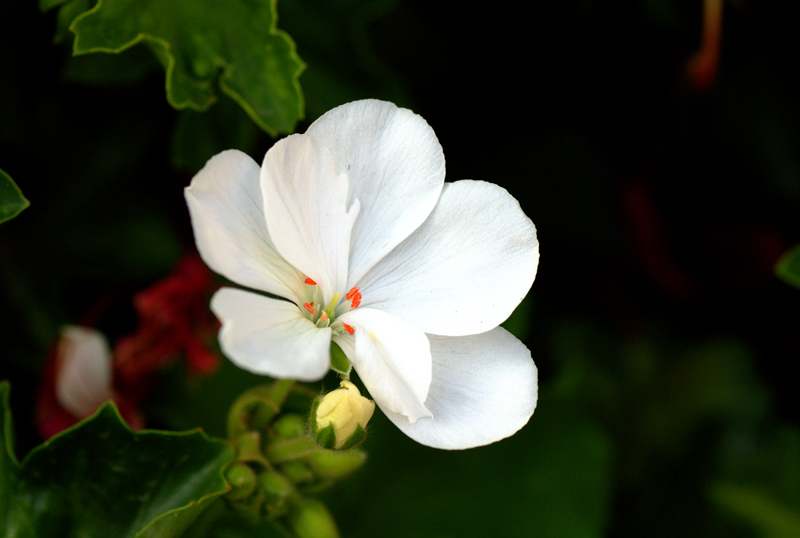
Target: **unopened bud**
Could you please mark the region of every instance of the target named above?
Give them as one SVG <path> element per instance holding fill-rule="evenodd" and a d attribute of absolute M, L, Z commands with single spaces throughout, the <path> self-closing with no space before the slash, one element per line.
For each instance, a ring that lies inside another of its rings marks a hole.
<path fill-rule="evenodd" d="M 225 478 L 232 488 L 227 494 L 228 500 L 236 501 L 247 498 L 254 490 L 256 485 L 256 474 L 249 466 L 243 463 L 233 463 L 225 472 Z"/>
<path fill-rule="evenodd" d="M 286 478 L 293 483 L 299 485 L 307 484 L 313 482 L 316 478 L 316 477 L 312 469 L 305 463 L 301 461 L 290 461 L 283 464 L 280 469 Z"/>
<path fill-rule="evenodd" d="M 304 417 L 298 414 L 287 414 L 278 418 L 273 424 L 273 428 L 278 437 L 285 439 L 294 439 L 306 435 L 306 421 Z"/>
<path fill-rule="evenodd" d="M 264 495 L 266 508 L 270 515 L 281 515 L 287 513 L 287 500 L 294 492 L 294 488 L 291 482 L 285 477 L 279 473 L 274 471 L 268 471 L 259 476 L 258 480 L 261 493 Z"/>
<path fill-rule="evenodd" d="M 348 449 L 360 443 L 366 435 L 366 426 L 374 412 L 375 406 L 374 402 L 362 396 L 356 386 L 349 381 L 343 380 L 340 384 L 340 388 L 329 393 L 316 401 L 312 410 L 312 432 L 320 446 L 330 449 Z"/>
<path fill-rule="evenodd" d="M 289 517 L 289 524 L 296 535 L 300 538 L 337 538 L 340 536 L 334 520 L 323 503 L 315 500 L 307 500 L 293 510 Z"/>

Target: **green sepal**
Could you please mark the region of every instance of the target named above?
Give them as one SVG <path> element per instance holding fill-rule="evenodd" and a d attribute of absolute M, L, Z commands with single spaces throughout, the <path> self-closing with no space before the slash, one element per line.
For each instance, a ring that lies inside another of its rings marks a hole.
<path fill-rule="evenodd" d="M 0 169 L 0 224 L 13 218 L 30 205 L 29 201 L 24 197 L 20 190 L 7 173 Z"/>
<path fill-rule="evenodd" d="M 0 459 L 0 535 L 12 537 L 31 536 L 42 538 L 69 536 L 138 537 L 177 537 L 218 498 L 230 489 L 222 473 L 233 462 L 233 451 L 228 443 L 210 439 L 199 431 L 180 433 L 156 431 L 133 432 L 126 426 L 113 403 L 104 404 L 93 416 L 66 430 L 31 451 L 21 463 L 17 463 L 10 445 L 11 420 L 8 408 L 8 383 L 0 383 L 0 401 L 3 405 L 0 443 L 4 449 Z"/>
<path fill-rule="evenodd" d="M 781 256 L 775 267 L 775 272 L 777 276 L 787 283 L 799 289 L 800 289 L 800 245 L 796 245 Z"/>
<path fill-rule="evenodd" d="M 330 352 L 331 358 L 331 368 L 336 372 L 345 378 L 349 376 L 352 366 L 340 346 L 334 342 L 331 342 Z"/>
<path fill-rule="evenodd" d="M 327 449 L 333 449 L 336 441 L 335 434 L 335 430 L 333 424 L 330 424 L 325 427 L 320 429 L 316 419 L 319 406 L 324 396 L 318 396 L 313 402 L 310 413 L 310 428 L 312 436 L 320 447 Z"/>
<path fill-rule="evenodd" d="M 336 442 L 335 430 L 333 424 L 329 424 L 323 428 L 319 428 L 316 419 L 318 408 L 322 400 L 323 396 L 316 398 L 312 406 L 310 416 L 311 434 L 314 438 L 320 447 L 329 450 L 342 451 L 349 450 L 361 444 L 366 437 L 366 431 L 361 425 L 357 425 L 356 430 L 344 444 L 339 449 L 335 448 Z"/>
<path fill-rule="evenodd" d="M 366 436 L 366 432 L 364 428 L 359 424 L 358 424 L 355 431 L 348 439 L 343 446 L 336 450 L 341 451 L 346 451 L 354 448 L 361 444 L 365 440 Z"/>
<path fill-rule="evenodd" d="M 333 450 L 335 446 L 336 440 L 335 430 L 333 424 L 330 424 L 325 427 L 317 430 L 314 437 L 318 445 L 324 449 Z"/>

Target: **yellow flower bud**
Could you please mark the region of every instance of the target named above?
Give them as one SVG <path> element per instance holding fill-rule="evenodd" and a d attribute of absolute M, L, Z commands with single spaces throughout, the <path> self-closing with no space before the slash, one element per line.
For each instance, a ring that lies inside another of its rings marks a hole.
<path fill-rule="evenodd" d="M 316 407 L 314 418 L 316 432 L 321 432 L 330 426 L 333 428 L 335 442 L 329 448 L 340 449 L 351 440 L 360 428 L 360 434 L 362 438 L 368 422 L 374 413 L 375 406 L 374 402 L 362 396 L 357 387 L 349 381 L 343 380 L 340 384 L 340 388 L 325 395 Z M 318 441 L 321 436 L 317 435 Z"/>

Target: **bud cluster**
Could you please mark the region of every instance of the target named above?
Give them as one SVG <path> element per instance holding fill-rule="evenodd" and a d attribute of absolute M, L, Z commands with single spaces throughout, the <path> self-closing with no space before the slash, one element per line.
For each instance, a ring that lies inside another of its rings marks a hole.
<path fill-rule="evenodd" d="M 361 396 L 357 388 L 348 381 L 343 381 L 340 388 L 316 399 L 313 392 L 288 380 L 277 380 L 273 384 L 251 389 L 240 396 L 231 408 L 228 418 L 228 434 L 236 449 L 236 462 L 227 469 L 226 478 L 231 487 L 226 497 L 231 507 L 253 521 L 269 520 L 288 536 L 313 536 L 321 538 L 339 536 L 335 523 L 323 504 L 305 496 L 323 489 L 359 468 L 365 462 L 366 454 L 355 447 L 365 436 L 365 427 L 374 410 L 374 403 Z M 304 414 L 311 410 L 310 420 Z"/>

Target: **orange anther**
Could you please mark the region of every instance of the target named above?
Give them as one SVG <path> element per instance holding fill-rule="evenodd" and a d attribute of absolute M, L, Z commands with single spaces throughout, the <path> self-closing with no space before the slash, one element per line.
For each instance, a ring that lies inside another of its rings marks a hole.
<path fill-rule="evenodd" d="M 328 318 L 327 313 L 324 311 L 323 311 L 320 317 L 320 321 L 323 322 L 325 322 Z"/>
<path fill-rule="evenodd" d="M 317 285 L 315 281 L 314 281 L 310 278 L 306 278 L 304 282 L 306 283 L 304 284 L 315 286 Z"/>
<path fill-rule="evenodd" d="M 313 305 L 314 305 L 313 301 L 312 303 L 304 303 L 304 308 L 313 315 L 316 315 L 316 310 Z"/>
<path fill-rule="evenodd" d="M 346 300 L 350 301 L 354 295 L 359 294 L 359 289 L 358 287 L 354 287 L 349 291 L 348 291 L 345 297 Z"/>
<path fill-rule="evenodd" d="M 352 297 L 351 308 L 355 308 L 359 306 L 361 302 L 362 296 L 360 293 L 357 293 Z"/>
<path fill-rule="evenodd" d="M 355 334 L 354 333 L 354 328 L 349 325 L 345 323 L 343 323 L 343 325 L 346 331 L 351 335 Z"/>

